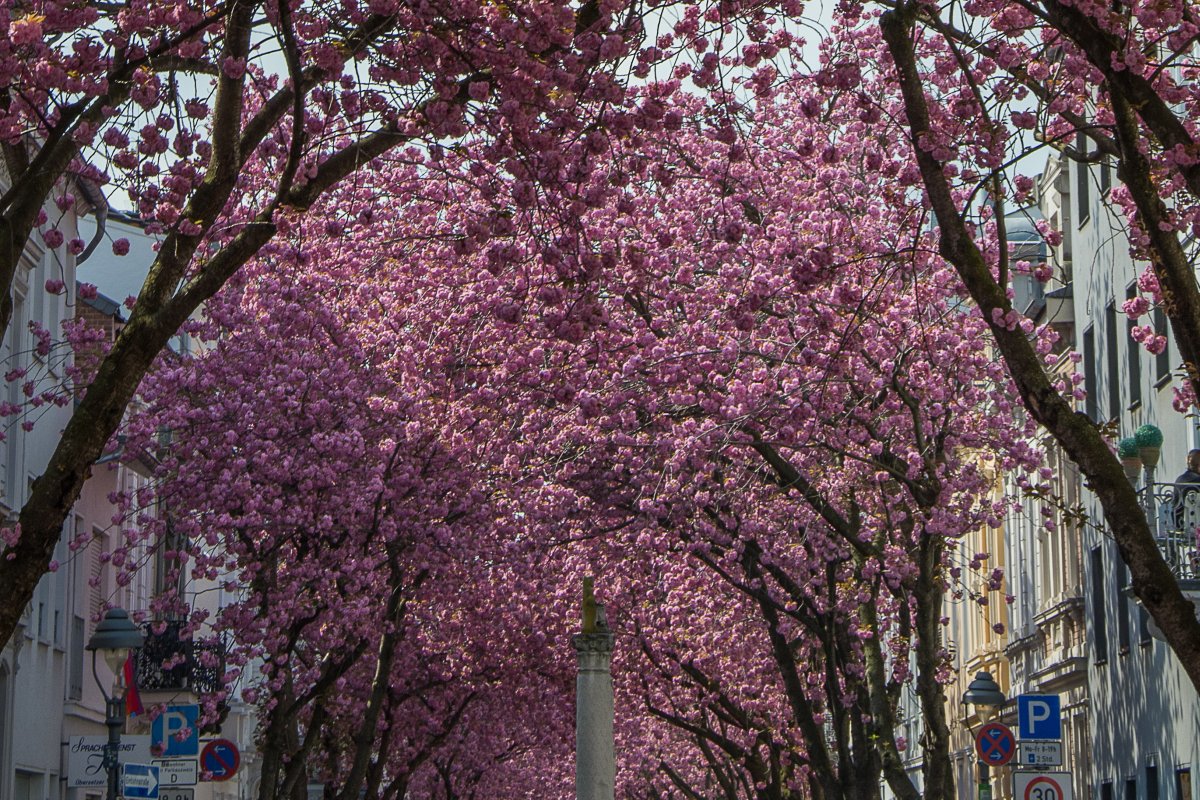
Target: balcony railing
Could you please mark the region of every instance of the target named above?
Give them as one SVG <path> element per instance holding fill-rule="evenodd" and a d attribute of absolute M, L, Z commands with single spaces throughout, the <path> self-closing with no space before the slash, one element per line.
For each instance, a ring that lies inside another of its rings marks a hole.
<path fill-rule="evenodd" d="M 1149 488 L 1140 490 L 1139 495 L 1160 551 L 1171 570 L 1180 582 L 1191 582 L 1200 581 L 1200 484 L 1152 483 Z"/>
<path fill-rule="evenodd" d="M 178 620 L 144 624 L 145 643 L 136 656 L 136 679 L 140 692 L 190 692 L 198 695 L 212 693 L 218 690 L 224 669 L 224 649 L 218 644 L 197 642 L 193 639 L 181 637 L 185 622 Z"/>

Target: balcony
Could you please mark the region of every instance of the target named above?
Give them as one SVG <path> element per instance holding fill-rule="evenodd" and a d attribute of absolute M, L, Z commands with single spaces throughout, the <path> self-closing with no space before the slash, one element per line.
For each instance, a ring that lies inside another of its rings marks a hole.
<path fill-rule="evenodd" d="M 145 643 L 136 656 L 136 681 L 140 692 L 189 692 L 196 695 L 209 694 L 219 690 L 224 669 L 224 652 L 221 644 L 200 642 L 180 636 L 186 624 L 182 619 L 144 624 Z"/>
<path fill-rule="evenodd" d="M 1192 598 L 1200 611 L 1200 484 L 1156 482 L 1155 477 L 1164 436 L 1160 429 L 1147 423 L 1139 427 L 1133 435 L 1117 442 L 1117 453 L 1130 484 L 1137 487 L 1140 476 L 1142 488 L 1138 490 L 1139 501 L 1160 552 L 1185 594 Z"/>
<path fill-rule="evenodd" d="M 1151 483 L 1138 493 L 1159 549 L 1164 559 L 1185 592 L 1200 590 L 1200 484 Z"/>

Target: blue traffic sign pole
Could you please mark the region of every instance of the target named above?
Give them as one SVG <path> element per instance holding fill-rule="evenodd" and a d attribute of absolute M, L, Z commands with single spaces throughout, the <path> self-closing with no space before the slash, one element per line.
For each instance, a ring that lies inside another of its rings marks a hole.
<path fill-rule="evenodd" d="M 978 768 L 978 800 L 992 800 L 992 789 L 990 781 L 990 770 L 986 761 L 979 759 L 977 764 Z"/>

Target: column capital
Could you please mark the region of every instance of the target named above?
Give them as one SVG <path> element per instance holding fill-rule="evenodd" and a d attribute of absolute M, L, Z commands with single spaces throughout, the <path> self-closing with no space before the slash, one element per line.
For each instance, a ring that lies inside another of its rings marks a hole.
<path fill-rule="evenodd" d="M 609 632 L 597 633 L 582 633 L 573 635 L 571 640 L 577 654 L 579 672 L 609 672 L 612 652 L 614 648 L 615 636 Z"/>

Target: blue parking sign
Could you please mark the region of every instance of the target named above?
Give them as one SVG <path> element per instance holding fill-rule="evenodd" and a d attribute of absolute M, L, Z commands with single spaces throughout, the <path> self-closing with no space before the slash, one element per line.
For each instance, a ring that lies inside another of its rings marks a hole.
<path fill-rule="evenodd" d="M 178 705 L 169 707 L 152 722 L 151 747 L 156 756 L 171 757 L 196 756 L 199 752 L 199 732 L 198 727 L 199 709 L 198 705 Z"/>
<path fill-rule="evenodd" d="M 1060 697 L 1056 695 L 1042 694 L 1026 694 L 1018 696 L 1018 710 L 1019 732 L 1022 740 L 1060 740 L 1062 736 Z"/>

